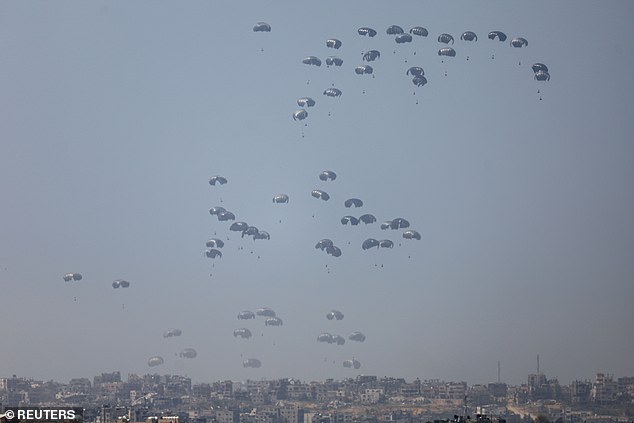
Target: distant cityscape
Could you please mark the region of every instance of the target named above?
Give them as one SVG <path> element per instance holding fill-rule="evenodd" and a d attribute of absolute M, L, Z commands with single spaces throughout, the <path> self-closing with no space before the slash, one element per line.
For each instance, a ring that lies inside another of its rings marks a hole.
<path fill-rule="evenodd" d="M 610 374 L 598 373 L 593 380 L 576 380 L 568 385 L 560 385 L 557 379 L 549 379 L 542 373 L 528 374 L 527 383 L 515 386 L 500 382 L 469 385 L 465 382 L 447 382 L 435 379 L 407 381 L 401 378 L 366 376 L 337 380 L 330 379 L 320 382 L 305 382 L 294 379 L 232 381 L 192 384 L 191 378 L 175 375 L 129 374 L 125 382 L 118 371 L 87 378 L 71 379 L 67 384 L 18 377 L 0 378 L 0 404 L 4 407 L 84 407 L 84 421 L 98 423 L 358 423 L 397 423 L 454 422 L 511 423 L 597 423 L 634 422 L 634 377 L 615 377 Z"/>

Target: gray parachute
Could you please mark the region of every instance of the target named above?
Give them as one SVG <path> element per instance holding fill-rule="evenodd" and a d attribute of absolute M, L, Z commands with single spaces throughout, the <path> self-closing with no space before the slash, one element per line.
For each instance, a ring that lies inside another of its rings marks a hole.
<path fill-rule="evenodd" d="M 343 362 L 343 367 L 350 368 L 358 369 L 361 367 L 361 363 L 358 360 L 354 359 L 348 359 Z"/>
<path fill-rule="evenodd" d="M 350 340 L 360 342 L 364 342 L 366 338 L 366 337 L 362 332 L 356 331 L 352 333 L 348 336 L 349 341 Z"/>
<path fill-rule="evenodd" d="M 265 326 L 282 326 L 283 324 L 283 320 L 278 317 L 270 317 L 265 320 Z"/>
<path fill-rule="evenodd" d="M 425 28 L 421 26 L 416 26 L 412 28 L 411 28 L 409 32 L 414 35 L 426 37 L 428 36 L 428 30 Z"/>
<path fill-rule="evenodd" d="M 79 273 L 68 273 L 63 276 L 63 280 L 67 282 L 72 281 L 79 281 L 83 279 L 83 276 Z"/>
<path fill-rule="evenodd" d="M 212 238 L 206 242 L 206 247 L 211 248 L 220 248 L 224 247 L 224 241 L 218 238 Z"/>
<path fill-rule="evenodd" d="M 332 319 L 339 320 L 343 320 L 344 316 L 345 315 L 341 312 L 337 310 L 332 310 L 326 314 L 326 318 L 329 320 L 334 320 Z"/>
<path fill-rule="evenodd" d="M 187 358 L 192 359 L 196 357 L 197 356 L 197 352 L 195 349 L 191 348 L 186 348 L 180 352 L 179 356 L 182 358 Z"/>
<path fill-rule="evenodd" d="M 440 34 L 437 41 L 445 44 L 454 44 L 454 38 L 452 35 L 446 33 Z"/>
<path fill-rule="evenodd" d="M 341 47 L 342 43 L 340 40 L 336 39 L 332 38 L 334 39 L 328 39 L 326 42 L 326 46 L 330 48 L 338 49 Z"/>
<path fill-rule="evenodd" d="M 321 249 L 322 251 L 329 247 L 330 247 L 334 246 L 333 241 L 329 239 L 322 239 L 315 245 L 315 249 Z"/>
<path fill-rule="evenodd" d="M 222 252 L 216 249 L 209 249 L 205 251 L 206 258 L 212 258 L 210 259 L 221 258 L 222 256 Z"/>
<path fill-rule="evenodd" d="M 382 248 L 393 248 L 394 244 L 393 241 L 389 240 L 380 240 L 379 243 L 379 247 Z"/>
<path fill-rule="evenodd" d="M 355 226 L 359 224 L 359 219 L 353 216 L 345 216 L 341 219 L 341 223 L 344 225 L 350 224 L 351 225 Z"/>
<path fill-rule="evenodd" d="M 127 288 L 130 286 L 130 282 L 122 279 L 118 279 L 114 281 L 113 280 L 112 287 L 116 289 L 121 288 Z"/>
<path fill-rule="evenodd" d="M 246 320 L 255 319 L 255 315 L 252 311 L 247 310 L 240 312 L 238 315 L 238 319 L 241 320 Z"/>
<path fill-rule="evenodd" d="M 405 230 L 403 234 L 403 238 L 408 239 L 412 239 L 421 240 L 421 234 L 414 230 Z"/>
<path fill-rule="evenodd" d="M 502 42 L 506 41 L 507 37 L 503 32 L 499 31 L 491 31 L 490 33 L 489 31 L 488 38 L 492 40 L 498 39 L 497 40 L 501 42 Z"/>
<path fill-rule="evenodd" d="M 209 180 L 209 184 L 213 186 L 217 185 L 215 184 L 223 185 L 227 183 L 228 182 L 226 178 L 225 177 L 216 175 L 217 176 L 212 176 Z"/>
<path fill-rule="evenodd" d="M 392 25 L 387 28 L 386 32 L 388 35 L 392 35 L 403 34 L 404 32 L 404 31 L 400 26 L 396 25 Z"/>
<path fill-rule="evenodd" d="M 271 31 L 271 27 L 268 23 L 262 22 L 258 22 L 253 28 L 253 32 L 269 32 Z"/>
<path fill-rule="evenodd" d="M 335 56 L 330 56 L 326 58 L 326 65 L 329 66 L 334 66 L 339 67 L 343 65 L 343 59 L 340 58 Z"/>
<path fill-rule="evenodd" d="M 357 30 L 358 34 L 364 36 L 373 37 L 377 35 L 377 31 L 371 28 L 367 27 L 362 27 Z"/>
<path fill-rule="evenodd" d="M 247 328 L 240 328 L 233 331 L 233 336 L 236 337 L 240 337 L 243 339 L 248 339 L 252 337 L 252 335 L 251 331 Z"/>
<path fill-rule="evenodd" d="M 163 364 L 164 362 L 163 358 L 159 356 L 154 356 L 154 357 L 149 358 L 147 363 L 149 367 L 153 367 L 158 366 Z"/>
<path fill-rule="evenodd" d="M 342 252 L 340 248 L 336 246 L 332 245 L 334 246 L 330 246 L 326 247 L 326 253 L 334 257 L 340 257 L 342 254 Z"/>
<path fill-rule="evenodd" d="M 466 31 L 460 36 L 461 40 L 466 41 L 477 41 L 478 39 L 477 35 L 474 32 L 470 31 Z"/>
<path fill-rule="evenodd" d="M 373 74 L 373 68 L 369 65 L 360 65 L 355 68 L 355 72 L 357 75 L 372 74 Z"/>
<path fill-rule="evenodd" d="M 226 221 L 235 220 L 235 216 L 232 212 L 228 211 L 224 211 L 217 214 L 217 217 L 219 221 Z"/>
<path fill-rule="evenodd" d="M 412 42 L 412 37 L 410 34 L 402 33 L 404 34 L 400 34 L 395 37 L 395 42 L 399 44 Z"/>
<path fill-rule="evenodd" d="M 371 248 L 376 247 L 378 248 L 379 244 L 379 241 L 375 239 L 371 238 L 367 239 L 362 243 L 362 248 L 363 250 L 367 250 Z"/>
<path fill-rule="evenodd" d="M 289 202 L 289 196 L 285 194 L 278 194 L 273 197 L 273 202 L 278 204 L 287 203 Z"/>
<path fill-rule="evenodd" d="M 528 46 L 528 42 L 525 38 L 519 37 L 515 37 L 517 38 L 513 38 L 510 42 L 510 45 L 515 48 L 519 48 L 526 47 Z"/>
<path fill-rule="evenodd" d="M 304 109 L 300 109 L 293 112 L 292 116 L 295 121 L 300 121 L 306 119 L 308 116 L 308 112 Z"/>
<path fill-rule="evenodd" d="M 421 87 L 427 84 L 427 80 L 424 76 L 420 75 L 416 75 L 412 80 L 412 83 L 418 87 Z"/>
<path fill-rule="evenodd" d="M 351 199 L 347 199 L 344 203 L 344 206 L 347 208 L 353 207 L 354 206 L 355 208 L 364 206 L 363 205 L 363 201 L 357 198 L 349 198 Z"/>
<path fill-rule="evenodd" d="M 370 214 L 365 214 L 359 217 L 359 221 L 364 223 L 366 224 L 370 224 L 375 223 L 377 219 L 376 218 L 374 215 Z"/>
<path fill-rule="evenodd" d="M 314 198 L 321 199 L 325 201 L 328 201 L 330 198 L 329 193 L 328 195 L 325 191 L 319 190 L 313 190 L 311 194 Z"/>
<path fill-rule="evenodd" d="M 456 53 L 454 49 L 449 47 L 445 47 L 447 48 L 443 48 L 439 49 L 438 54 L 439 56 L 454 57 L 456 56 Z"/>
<path fill-rule="evenodd" d="M 243 367 L 248 368 L 260 368 L 262 364 L 261 361 L 255 358 L 250 358 L 243 361 Z"/>
<path fill-rule="evenodd" d="M 424 69 L 421 67 L 410 67 L 407 71 L 406 73 L 407 75 L 416 76 L 424 76 Z"/>
<path fill-rule="evenodd" d="M 180 329 L 174 328 L 170 328 L 163 332 L 163 336 L 164 338 L 168 338 L 180 336 L 182 335 L 182 330 Z"/>
<path fill-rule="evenodd" d="M 379 58 L 380 58 L 380 52 L 377 50 L 372 50 L 365 52 L 363 55 L 363 60 L 369 62 L 374 61 Z"/>
<path fill-rule="evenodd" d="M 342 91 L 336 88 L 328 88 L 322 93 L 325 95 L 331 97 L 339 97 L 342 95 Z"/>
<path fill-rule="evenodd" d="M 213 207 L 209 209 L 209 213 L 212 215 L 217 215 L 221 213 L 226 211 L 226 209 L 222 207 L 218 206 L 219 207 Z"/>
<path fill-rule="evenodd" d="M 302 58 L 302 63 L 309 65 L 317 66 L 321 66 L 321 60 L 315 56 L 308 56 L 303 59 Z"/>
<path fill-rule="evenodd" d="M 242 232 L 248 228 L 249 226 L 246 222 L 238 221 L 240 222 L 233 222 L 229 229 L 231 231 L 239 232 Z"/>
<path fill-rule="evenodd" d="M 337 176 L 335 172 L 330 170 L 323 170 L 319 175 L 319 179 L 322 181 L 333 181 L 335 180 Z"/>
<path fill-rule="evenodd" d="M 315 106 L 315 100 L 310 97 L 302 97 L 297 100 L 297 104 L 301 107 L 311 107 Z"/>
<path fill-rule="evenodd" d="M 276 315 L 275 311 L 268 307 L 263 307 L 256 310 L 256 314 L 257 316 L 268 317 L 275 317 Z"/>

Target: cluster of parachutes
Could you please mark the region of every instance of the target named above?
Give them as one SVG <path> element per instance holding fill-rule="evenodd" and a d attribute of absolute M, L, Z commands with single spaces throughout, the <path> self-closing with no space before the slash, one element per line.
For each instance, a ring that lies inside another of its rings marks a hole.
<path fill-rule="evenodd" d="M 324 331 L 317 336 L 317 342 L 341 346 L 346 343 L 346 338 L 340 335 L 328 331 Z M 344 314 L 338 310 L 332 310 L 326 314 L 327 320 L 334 321 L 340 321 L 344 319 Z M 364 342 L 366 338 L 365 334 L 359 331 L 354 331 L 347 336 L 349 341 Z M 350 359 L 344 360 L 343 365 L 346 368 L 360 369 L 361 364 L 357 359 Z"/>
<path fill-rule="evenodd" d="M 183 349 L 176 355 L 181 358 L 188 359 L 192 359 L 197 357 L 198 353 L 194 348 L 189 347 Z M 178 328 L 169 328 L 162 332 L 163 338 L 174 338 L 181 337 L 182 333 L 182 330 Z M 146 364 L 150 367 L 155 367 L 164 364 L 164 360 L 162 356 L 157 355 L 149 358 Z"/>

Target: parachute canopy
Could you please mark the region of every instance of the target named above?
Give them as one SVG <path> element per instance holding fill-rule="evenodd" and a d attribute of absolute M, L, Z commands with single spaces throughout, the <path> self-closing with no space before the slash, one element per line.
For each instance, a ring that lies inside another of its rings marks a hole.
<path fill-rule="evenodd" d="M 347 199 L 344 203 L 345 208 L 349 208 L 354 206 L 355 208 L 364 206 L 363 205 L 363 201 L 357 198 L 349 198 L 351 199 Z"/>
<path fill-rule="evenodd" d="M 409 32 L 414 35 L 426 37 L 428 36 L 428 30 L 425 28 L 421 26 L 416 26 L 412 28 L 411 28 Z"/>
<path fill-rule="evenodd" d="M 454 44 L 454 38 L 452 35 L 446 33 L 440 34 L 437 41 L 445 44 Z"/>
<path fill-rule="evenodd" d="M 424 76 L 420 75 L 416 75 L 412 80 L 412 83 L 417 86 L 420 87 L 421 87 L 427 84 L 427 80 Z"/>
<path fill-rule="evenodd" d="M 244 320 L 255 319 L 255 314 L 251 311 L 246 310 L 241 312 L 238 315 L 238 319 L 240 320 Z"/>
<path fill-rule="evenodd" d="M 510 42 L 510 45 L 515 48 L 519 48 L 526 47 L 528 46 L 528 42 L 525 38 L 519 37 L 515 37 L 517 38 L 513 38 Z"/>
<path fill-rule="evenodd" d="M 373 61 L 374 61 L 379 58 L 380 58 L 380 52 L 377 50 L 370 50 L 363 54 L 363 60 L 368 62 Z"/>
<path fill-rule="evenodd" d="M 216 249 L 209 249 L 207 250 L 206 250 L 205 254 L 207 258 L 213 258 L 211 259 L 217 258 L 221 258 L 223 253 Z"/>
<path fill-rule="evenodd" d="M 253 31 L 256 32 L 270 32 L 271 30 L 271 26 L 267 23 L 263 22 L 259 22 L 253 27 Z"/>
<path fill-rule="evenodd" d="M 220 239 L 216 238 L 212 238 L 206 242 L 206 247 L 211 248 L 222 248 L 224 245 L 224 241 L 223 241 Z"/>
<path fill-rule="evenodd" d="M 156 357 L 152 357 L 147 361 L 148 366 L 153 367 L 158 366 L 163 364 L 164 362 L 163 358 L 159 356 L 154 356 Z"/>
<path fill-rule="evenodd" d="M 238 222 L 233 222 L 229 229 L 230 231 L 241 232 L 247 229 L 250 226 L 245 222 L 240 221 Z"/>
<path fill-rule="evenodd" d="M 197 352 L 195 349 L 191 348 L 187 348 L 183 350 L 182 350 L 179 355 L 182 358 L 187 358 L 191 359 L 196 357 L 197 356 Z"/>
<path fill-rule="evenodd" d="M 373 68 L 369 65 L 360 65 L 355 68 L 355 73 L 359 75 L 370 74 L 374 73 L 373 72 Z"/>
<path fill-rule="evenodd" d="M 315 100 L 314 100 L 310 97 L 302 97 L 297 100 L 297 104 L 301 107 L 311 107 L 315 106 Z"/>
<path fill-rule="evenodd" d="M 334 246 L 333 241 L 329 239 L 322 239 L 315 245 L 315 249 L 319 249 L 324 250 L 328 247 L 330 247 Z"/>
<path fill-rule="evenodd" d="M 325 95 L 331 97 L 339 97 L 342 95 L 342 91 L 336 88 L 328 88 L 322 93 Z"/>
<path fill-rule="evenodd" d="M 371 214 L 365 214 L 359 217 L 359 221 L 360 221 L 366 224 L 370 224 L 376 222 L 376 220 L 377 220 L 375 216 Z"/>
<path fill-rule="evenodd" d="M 352 216 L 345 216 L 341 219 L 341 223 L 346 226 L 349 222 L 349 224 L 355 226 L 359 224 L 359 220 L 356 217 Z"/>
<path fill-rule="evenodd" d="M 489 31 L 488 38 L 492 40 L 498 39 L 497 40 L 501 42 L 502 42 L 506 41 L 507 37 L 503 32 L 499 31 L 491 31 L 490 33 Z"/>
<path fill-rule="evenodd" d="M 405 74 L 415 76 L 420 76 L 424 75 L 424 69 L 421 67 L 410 67 Z"/>
<path fill-rule="evenodd" d="M 461 40 L 466 41 L 477 41 L 477 36 L 474 32 L 470 31 L 465 31 L 461 36 Z"/>
<path fill-rule="evenodd" d="M 168 338 L 172 337 L 181 336 L 183 330 L 175 328 L 170 328 L 163 332 L 163 336 L 164 338 Z"/>
<path fill-rule="evenodd" d="M 308 116 L 308 112 L 304 109 L 300 109 L 293 112 L 292 116 L 295 121 L 300 121 L 306 119 Z"/>
<path fill-rule="evenodd" d="M 283 320 L 278 317 L 270 317 L 265 320 L 265 325 L 268 326 L 282 326 L 283 324 Z"/>
<path fill-rule="evenodd" d="M 395 41 L 399 44 L 412 42 L 412 36 L 409 34 L 404 33 L 396 36 Z"/>
<path fill-rule="evenodd" d="M 223 185 L 227 183 L 227 179 L 225 177 L 216 175 L 218 176 L 212 176 L 209 180 L 209 184 L 213 186 L 217 185 L 215 184 Z"/>
<path fill-rule="evenodd" d="M 252 334 L 250 330 L 246 328 L 240 328 L 233 331 L 233 336 L 236 337 L 240 337 L 243 339 L 248 339 L 252 337 Z"/>
<path fill-rule="evenodd" d="M 319 178 L 322 181 L 333 181 L 335 180 L 337 176 L 335 172 L 334 171 L 326 170 L 325 170 L 320 173 Z"/>
<path fill-rule="evenodd" d="M 344 318 L 344 314 L 341 312 L 337 310 L 333 310 L 326 314 L 326 318 L 329 320 L 334 320 L 332 319 L 341 320 Z"/>
<path fill-rule="evenodd" d="M 360 342 L 364 342 L 366 338 L 366 337 L 362 332 L 356 331 L 355 331 L 348 336 L 348 339 L 351 340 Z"/>
<path fill-rule="evenodd" d="M 438 54 L 440 56 L 455 57 L 456 55 L 455 49 L 447 47 L 445 48 L 443 48 L 439 49 Z"/>
<path fill-rule="evenodd" d="M 261 361 L 255 358 L 250 358 L 248 359 L 243 361 L 243 367 L 248 368 L 260 368 L 261 366 Z"/>
<path fill-rule="evenodd" d="M 364 36 L 373 37 L 377 35 L 377 31 L 371 28 L 367 27 L 362 27 L 357 30 L 358 34 Z"/>
<path fill-rule="evenodd" d="M 276 203 L 288 203 L 289 201 L 289 196 L 285 194 L 278 194 L 273 197 L 273 202 Z"/>
<path fill-rule="evenodd" d="M 375 239 L 371 238 L 367 239 L 362 243 L 362 249 L 365 250 L 375 247 L 378 247 L 379 245 L 379 241 Z"/>
<path fill-rule="evenodd" d="M 343 59 L 340 58 L 335 56 L 330 56 L 326 58 L 326 65 L 329 66 L 334 66 L 332 65 L 339 67 L 343 65 Z"/>
<path fill-rule="evenodd" d="M 392 35 L 403 34 L 404 32 L 404 31 L 400 26 L 396 25 L 392 25 L 387 28 L 386 32 L 388 35 Z"/>
<path fill-rule="evenodd" d="M 319 190 L 313 190 L 311 194 L 313 197 L 324 200 L 324 201 L 328 201 L 330 197 L 325 191 Z"/>
<path fill-rule="evenodd" d="M 336 39 L 332 38 L 334 39 L 328 39 L 326 42 L 326 46 L 330 48 L 338 49 L 341 47 L 342 43 L 340 40 Z"/>
<path fill-rule="evenodd" d="M 275 311 L 268 307 L 263 307 L 256 310 L 256 314 L 257 316 L 268 317 L 275 317 L 276 315 Z"/>
<path fill-rule="evenodd" d="M 420 240 L 421 238 L 421 234 L 414 230 L 405 230 L 403 234 L 403 238 L 408 239 L 413 239 Z"/>
<path fill-rule="evenodd" d="M 321 60 L 315 56 L 306 56 L 302 61 L 302 63 L 309 65 L 317 66 L 321 66 Z"/>
<path fill-rule="evenodd" d="M 212 215 L 217 215 L 222 212 L 225 212 L 226 210 L 225 208 L 221 207 L 213 207 L 209 209 L 209 213 Z"/>

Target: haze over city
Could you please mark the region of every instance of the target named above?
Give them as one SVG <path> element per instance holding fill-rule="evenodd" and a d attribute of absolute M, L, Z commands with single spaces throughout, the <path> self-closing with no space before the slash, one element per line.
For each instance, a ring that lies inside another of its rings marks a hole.
<path fill-rule="evenodd" d="M 204 2 L 138 2 L 1 2 L 0 9 L 1 136 L 0 281 L 3 302 L 0 374 L 63 381 L 104 372 L 182 374 L 197 382 L 289 377 L 313 380 L 371 375 L 484 383 L 496 380 L 500 360 L 502 381 L 520 385 L 535 368 L 540 353 L 542 371 L 564 383 L 600 372 L 634 375 L 634 161 L 633 2 L 484 2 Z M 269 240 L 242 235 L 208 211 L 219 206 L 271 235 Z M 401 44 L 385 32 L 389 25 L 422 26 L 430 33 Z M 271 307 L 284 325 L 266 326 L 263 318 L 238 321 L 240 311 Z M 404 228 L 380 230 L 381 221 L 404 217 L 422 239 L 403 239 Z M 354 73 L 370 49 L 381 51 L 370 76 Z M 317 101 L 304 120 L 293 120 L 299 98 L 309 96 Z M 441 33 L 453 34 L 456 57 L 439 57 Z M 342 225 L 343 216 L 376 215 L 377 223 Z M 207 240 L 222 239 L 222 257 L 206 258 Z M 342 250 L 339 258 L 314 247 L 326 237 Z M 394 248 L 361 248 L 367 238 L 391 239 Z M 323 331 L 345 337 L 343 346 L 316 341 Z M 414 86 L 408 68 L 422 66 L 427 84 Z M 549 81 L 535 81 L 534 63 L 547 64 Z M 325 62 L 320 66 L 305 65 L 301 59 L 314 55 Z M 249 340 L 232 335 L 241 326 L 253 332 Z M 466 30 L 478 34 L 477 43 L 459 40 Z M 343 66 L 325 66 L 327 56 L 340 56 Z M 493 30 L 507 34 L 505 43 L 486 37 Z M 361 208 L 345 208 L 345 199 L 363 199 Z M 242 366 L 248 357 L 262 360 L 259 369 Z M 522 49 L 508 45 L 515 36 L 529 41 Z M 271 25 L 270 33 L 252 30 L 259 21 Z M 327 202 L 310 194 L 317 188 L 330 194 Z M 322 93 L 333 86 L 343 93 L 335 99 Z M 375 37 L 359 35 L 361 26 L 376 29 Z M 336 172 L 336 180 L 320 180 L 323 170 Z M 343 312 L 343 320 L 325 318 L 332 309 Z M 362 343 L 347 337 L 356 330 L 366 335 Z M 341 365 L 352 358 L 362 363 L 358 369 Z M 288 194 L 288 203 L 274 203 L 274 195 Z M 214 175 L 225 177 L 227 184 L 209 184 Z M 179 336 L 163 337 L 170 327 L 182 330 Z M 161 365 L 148 367 L 149 358 L 162 356 Z M 342 41 L 338 50 L 325 45 L 332 38 Z M 64 281 L 64 275 L 77 272 L 83 279 Z M 115 280 L 130 281 L 130 287 L 112 287 Z M 188 348 L 196 349 L 195 358 L 182 353 Z"/>

